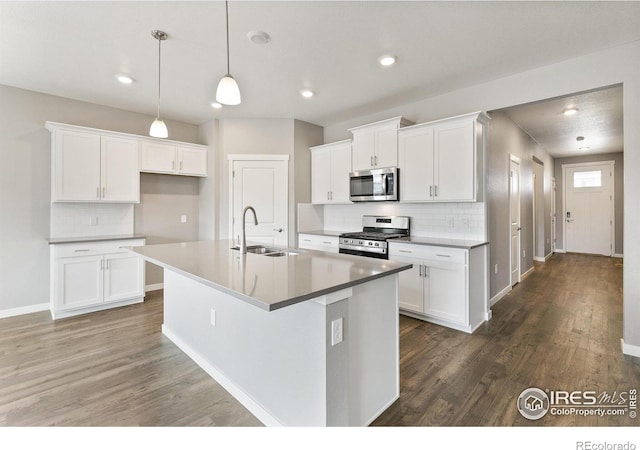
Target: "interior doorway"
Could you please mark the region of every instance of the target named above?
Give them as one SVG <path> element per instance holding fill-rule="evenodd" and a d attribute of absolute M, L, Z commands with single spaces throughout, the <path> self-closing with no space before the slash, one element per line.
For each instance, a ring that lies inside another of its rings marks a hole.
<path fill-rule="evenodd" d="M 596 254 L 611 256 L 614 252 L 613 245 L 615 241 L 614 206 L 614 161 L 571 164 L 563 164 L 564 206 L 563 210 L 565 245 L 566 252 Z"/>
<path fill-rule="evenodd" d="M 246 158 L 231 155 L 229 159 L 230 181 L 230 222 L 231 238 L 238 243 L 242 230 L 242 214 L 245 207 L 250 206 L 254 207 L 259 225 L 254 225 L 252 213 L 248 212 L 246 219 L 246 236 L 247 240 L 261 243 L 288 246 L 288 164 L 287 155 L 253 155 Z"/>
<path fill-rule="evenodd" d="M 510 274 L 510 284 L 512 286 L 520 282 L 521 278 L 521 266 L 520 262 L 521 246 L 521 163 L 519 158 L 510 154 L 509 194 L 510 216 Z"/>

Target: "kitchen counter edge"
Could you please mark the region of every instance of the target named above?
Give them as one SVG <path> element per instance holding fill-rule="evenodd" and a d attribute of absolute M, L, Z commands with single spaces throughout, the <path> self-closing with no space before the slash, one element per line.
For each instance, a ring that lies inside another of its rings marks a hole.
<path fill-rule="evenodd" d="M 71 237 L 49 238 L 48 241 L 49 245 L 66 244 L 76 243 L 97 242 L 104 241 L 127 240 L 146 239 L 146 236 L 142 235 L 111 235 L 109 236 L 91 236 L 75 237 Z"/>

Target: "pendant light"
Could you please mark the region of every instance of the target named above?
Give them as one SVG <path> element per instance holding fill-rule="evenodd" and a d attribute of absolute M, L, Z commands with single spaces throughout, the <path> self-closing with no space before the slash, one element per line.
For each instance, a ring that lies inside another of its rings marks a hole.
<path fill-rule="evenodd" d="M 151 35 L 158 40 L 158 87 L 157 110 L 157 117 L 151 125 L 149 133 L 150 136 L 160 138 L 168 138 L 168 130 L 164 122 L 160 118 L 160 107 L 161 79 L 160 75 L 161 61 L 161 42 L 167 39 L 168 35 L 164 32 L 160 30 L 152 30 Z"/>
<path fill-rule="evenodd" d="M 237 105 L 241 103 L 241 98 L 239 88 L 237 83 L 230 73 L 229 64 L 229 40 L 228 9 L 228 0 L 225 1 L 226 13 L 226 33 L 227 55 L 227 73 L 220 81 L 217 88 L 216 97 L 217 102 L 224 105 Z"/>

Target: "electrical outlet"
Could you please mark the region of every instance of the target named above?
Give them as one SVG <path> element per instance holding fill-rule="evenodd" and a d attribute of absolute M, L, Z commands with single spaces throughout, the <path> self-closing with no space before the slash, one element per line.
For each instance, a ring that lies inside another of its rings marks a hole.
<path fill-rule="evenodd" d="M 90 216 L 89 225 L 92 226 L 97 226 L 99 222 L 99 216 Z"/>
<path fill-rule="evenodd" d="M 469 229 L 470 227 L 470 219 L 466 217 L 463 217 L 461 220 L 461 222 L 462 228 Z"/>
<path fill-rule="evenodd" d="M 216 311 L 213 309 L 211 309 L 210 312 L 210 319 L 211 325 L 215 327 L 216 325 Z"/>
<path fill-rule="evenodd" d="M 494 269 L 494 273 L 497 274 L 498 274 L 498 264 L 495 264 Z"/>
<path fill-rule="evenodd" d="M 447 227 L 452 228 L 454 227 L 454 217 L 452 216 L 447 216 L 446 219 Z"/>
<path fill-rule="evenodd" d="M 523 252 L 523 259 L 526 258 L 526 250 L 523 250 L 522 254 Z"/>
<path fill-rule="evenodd" d="M 187 216 L 185 215 L 181 215 L 180 219 L 181 223 L 186 223 L 187 221 Z"/>
<path fill-rule="evenodd" d="M 343 338 L 343 318 L 339 318 L 331 322 L 331 332 L 332 330 L 331 339 L 331 345 L 334 346 L 342 342 Z"/>

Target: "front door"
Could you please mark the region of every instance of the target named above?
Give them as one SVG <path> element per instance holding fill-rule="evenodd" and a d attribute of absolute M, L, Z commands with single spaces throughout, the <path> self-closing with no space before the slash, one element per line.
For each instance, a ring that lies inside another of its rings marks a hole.
<path fill-rule="evenodd" d="M 613 166 L 609 163 L 602 164 L 574 165 L 564 167 L 565 205 L 564 212 L 566 247 L 566 251 L 579 253 L 598 254 L 611 256 L 612 252 L 613 201 L 612 192 Z"/>
<path fill-rule="evenodd" d="M 510 164 L 510 187 L 509 191 L 510 197 L 510 246 L 511 284 L 512 286 L 520 282 L 520 236 L 521 227 L 520 216 L 520 162 L 516 157 L 511 157 Z"/>
<path fill-rule="evenodd" d="M 246 215 L 246 237 L 248 241 L 285 246 L 288 246 L 288 161 L 280 160 L 233 160 L 232 165 L 232 237 L 237 243 L 242 232 L 242 214 L 245 206 L 252 206 L 256 211 L 258 226 L 254 225 L 254 219 L 250 210 Z"/>

